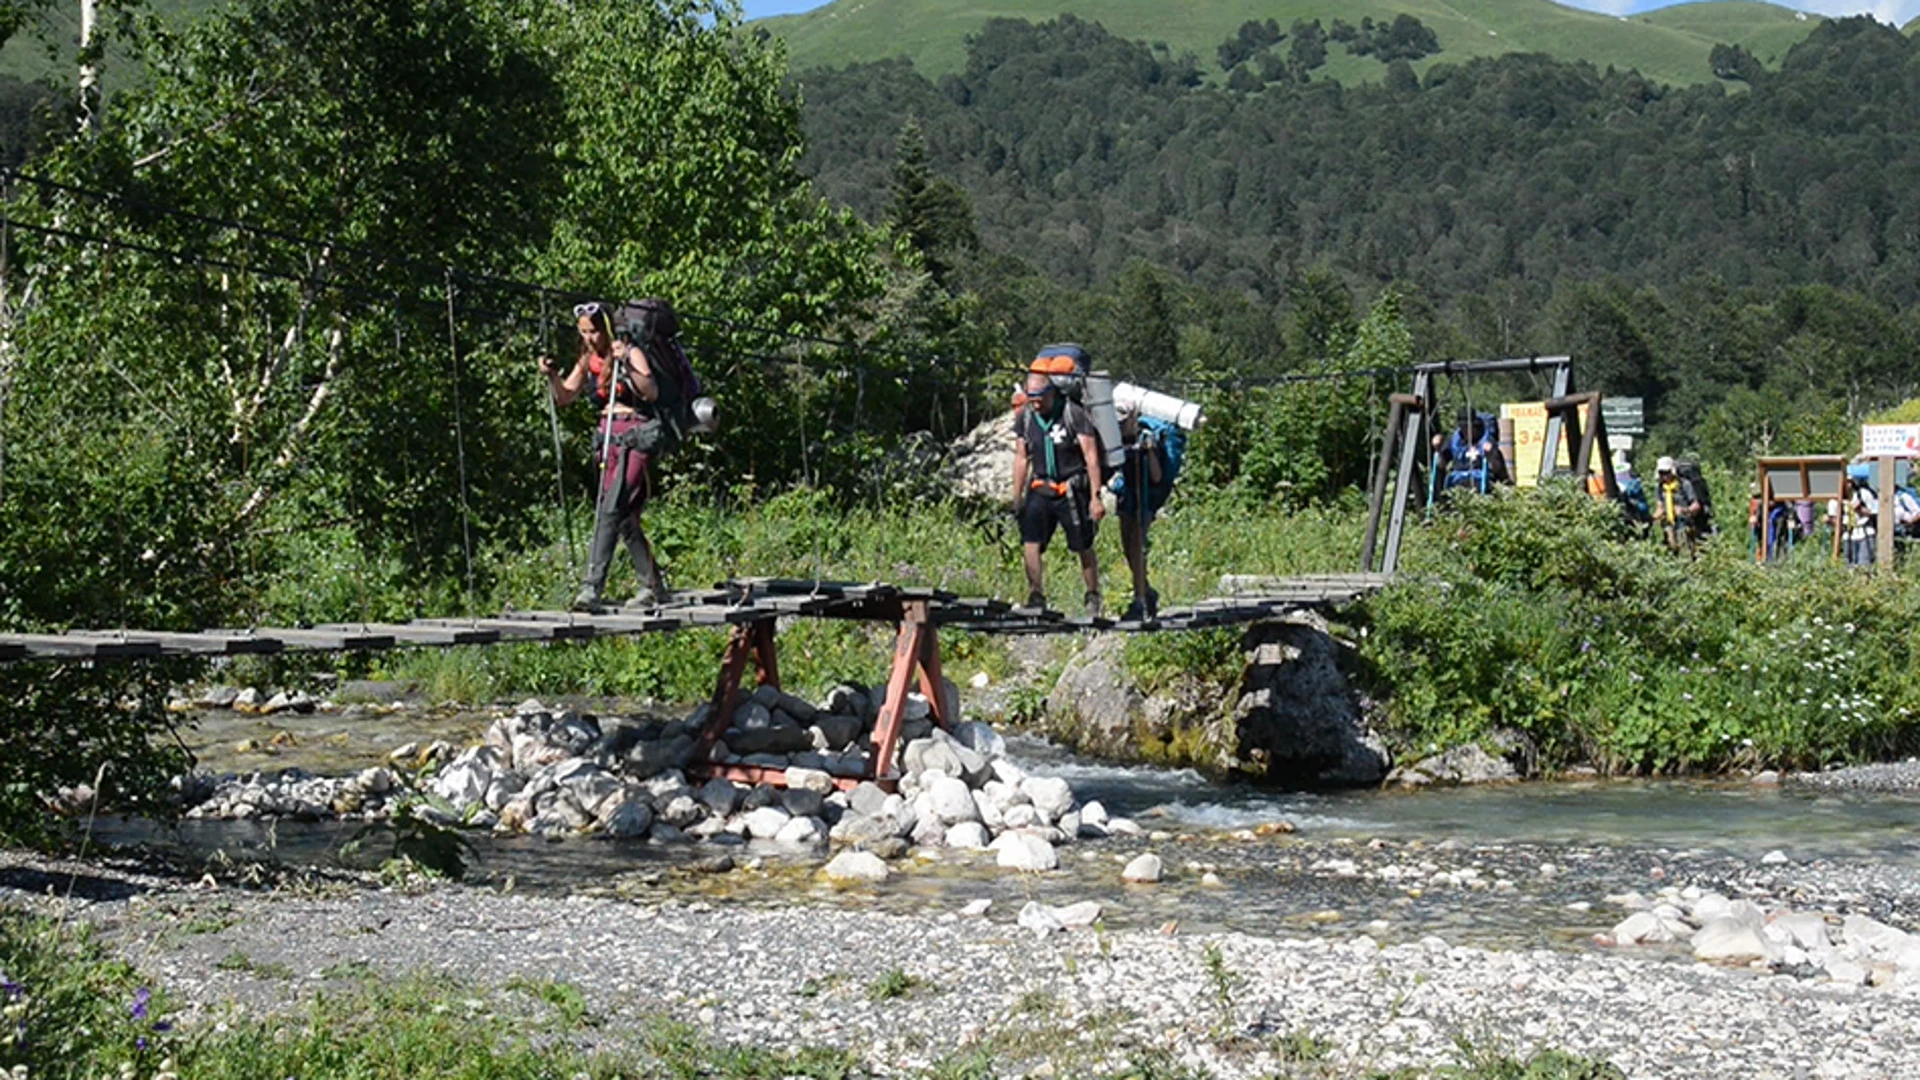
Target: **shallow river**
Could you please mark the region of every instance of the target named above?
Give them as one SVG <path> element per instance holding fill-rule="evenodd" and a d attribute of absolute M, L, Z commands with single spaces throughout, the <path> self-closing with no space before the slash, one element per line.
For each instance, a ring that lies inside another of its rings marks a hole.
<path fill-rule="evenodd" d="M 1031 771 L 1066 777 L 1081 800 L 1100 799 L 1112 813 L 1133 816 L 1154 835 L 1063 847 L 1061 873 L 1036 877 L 996 871 L 989 857 L 959 855 L 908 863 L 884 887 L 852 890 L 825 885 L 814 873 L 825 854 L 757 845 L 731 851 L 737 871 L 711 874 L 701 868 L 724 849 L 703 845 L 663 848 L 593 839 L 556 841 L 475 834 L 477 882 L 541 894 L 609 890 L 645 899 L 665 892 L 752 904 L 830 903 L 901 911 L 952 910 L 976 898 L 992 898 L 998 917 L 1008 917 L 1030 898 L 1058 904 L 1098 899 L 1111 926 L 1346 934 L 1366 932 L 1385 942 L 1438 934 L 1454 942 L 1581 949 L 1623 914 L 1599 901 L 1608 894 L 1687 881 L 1711 882 L 1749 871 L 1776 849 L 1796 863 L 1826 860 L 1910 876 L 1920 864 L 1920 798 L 1829 794 L 1739 783 L 1584 781 L 1428 791 L 1297 795 L 1215 784 L 1190 771 L 1115 767 L 1078 759 L 1037 740 L 1013 739 L 1012 755 Z M 103 840 L 138 841 L 309 865 L 342 865 L 341 847 L 362 825 L 189 821 L 172 828 L 122 820 L 103 824 Z M 1167 863 L 1167 880 L 1148 888 L 1120 884 L 1117 864 L 1146 849 Z M 250 767 L 323 764 L 299 753 Z M 1246 832 L 1281 820 L 1298 828 L 1292 835 Z M 365 866 L 381 851 L 376 837 L 352 862 Z M 1432 879 L 1462 870 L 1477 873 L 1477 882 Z M 355 758 L 336 742 L 324 757 Z M 458 735 L 462 722 L 447 720 L 445 735 Z M 206 766 L 235 768 L 216 753 Z"/>

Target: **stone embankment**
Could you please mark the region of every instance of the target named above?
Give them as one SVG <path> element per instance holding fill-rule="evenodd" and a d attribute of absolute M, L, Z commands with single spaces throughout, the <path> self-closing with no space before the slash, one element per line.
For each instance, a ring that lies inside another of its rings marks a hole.
<path fill-rule="evenodd" d="M 717 777 L 700 783 L 687 777 L 708 706 L 683 721 L 594 716 L 528 701 L 493 721 L 479 744 L 459 750 L 446 743 L 398 748 L 394 766 L 323 778 L 297 770 L 182 779 L 191 818 L 330 817 L 380 821 L 404 802 L 438 823 L 554 837 L 593 833 L 657 843 L 769 841 L 803 848 L 835 842 L 893 859 L 911 847 L 994 850 L 1002 866 L 1039 871 L 1057 865 L 1057 845 L 1140 830 L 1128 819 L 1110 817 L 1097 801 L 1081 806 L 1066 780 L 1029 774 L 1006 756 L 1004 741 L 984 722 L 962 722 L 950 732 L 935 726 L 927 699 L 909 694 L 896 766 L 901 779 L 896 793 L 864 781 L 845 790 L 835 782 L 865 773 L 880 705 L 859 687 L 839 686 L 818 706 L 769 686 L 759 688 L 737 706 L 713 757 L 726 763 L 785 769 L 786 786 L 748 785 Z M 958 713 L 958 697 L 948 683 L 949 707 Z"/>

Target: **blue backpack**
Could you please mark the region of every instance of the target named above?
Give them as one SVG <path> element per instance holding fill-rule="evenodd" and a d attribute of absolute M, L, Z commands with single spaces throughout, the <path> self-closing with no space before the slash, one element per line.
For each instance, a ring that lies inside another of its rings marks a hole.
<path fill-rule="evenodd" d="M 1155 441 L 1164 452 L 1165 460 L 1163 464 L 1161 484 L 1154 485 L 1155 492 L 1165 492 L 1170 490 L 1178 476 L 1182 466 L 1187 444 L 1187 433 L 1176 424 L 1153 417 L 1141 417 L 1139 421 L 1144 432 L 1151 432 Z M 1126 489 L 1125 472 L 1121 471 L 1114 477 L 1110 486 L 1117 494 Z"/>

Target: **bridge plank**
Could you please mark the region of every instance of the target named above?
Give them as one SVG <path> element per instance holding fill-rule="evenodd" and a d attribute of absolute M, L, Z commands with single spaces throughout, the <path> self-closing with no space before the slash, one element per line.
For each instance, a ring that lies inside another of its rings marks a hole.
<path fill-rule="evenodd" d="M 354 632 L 387 635 L 400 644 L 430 646 L 481 645 L 497 643 L 501 637 L 500 631 L 479 628 L 468 625 L 443 626 L 420 622 L 390 623 L 320 624 L 315 630 L 345 633 Z"/>
<path fill-rule="evenodd" d="M 24 649 L 27 658 L 50 659 L 99 659 L 154 658 L 164 655 L 160 644 L 155 641 L 121 637 L 117 635 L 97 637 L 67 634 L 10 634 L 5 637 L 6 641 Z"/>
<path fill-rule="evenodd" d="M 115 631 L 71 630 L 68 636 L 106 639 L 121 637 L 127 640 L 150 641 L 156 644 L 164 655 L 179 656 L 220 656 L 274 654 L 283 650 L 284 644 L 275 638 L 243 637 L 222 634 L 149 631 L 128 631 L 124 636 Z"/>
<path fill-rule="evenodd" d="M 368 631 L 363 629 L 339 629 L 258 627 L 251 629 L 232 629 L 216 628 L 203 631 L 207 635 L 226 635 L 244 638 L 275 639 L 286 647 L 306 651 L 357 651 L 382 650 L 394 647 L 396 642 L 392 635 Z"/>

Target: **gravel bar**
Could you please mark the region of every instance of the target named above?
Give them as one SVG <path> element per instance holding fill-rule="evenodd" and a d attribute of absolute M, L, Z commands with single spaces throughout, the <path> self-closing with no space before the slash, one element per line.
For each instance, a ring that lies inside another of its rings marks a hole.
<path fill-rule="evenodd" d="M 567 981 L 582 990 L 611 1042 L 662 1015 L 692 1023 L 719 1039 L 765 1046 L 825 1045 L 853 1050 L 876 1075 L 912 1074 L 972 1049 L 992 1048 L 997 1072 L 1097 1072 L 1143 1050 L 1164 1050 L 1221 1078 L 1274 1075 L 1289 1035 L 1328 1041 L 1334 1061 L 1359 1072 L 1455 1062 L 1455 1037 L 1518 1056 L 1551 1046 L 1610 1060 L 1632 1077 L 1882 1078 L 1920 1074 L 1920 985 L 1850 988 L 1630 951 L 1487 950 L 1429 938 L 1382 946 L 1366 935 L 1309 937 L 1081 929 L 1035 938 L 1002 903 L 977 919 L 946 910 L 906 916 L 805 901 L 774 911 L 688 900 L 530 897 L 448 885 L 418 895 L 333 883 L 317 897 L 202 886 L 93 867 L 75 906 L 187 1006 L 186 1023 L 282 1009 L 319 990 L 340 991 L 339 971 L 448 976 L 481 987 L 518 979 Z M 69 868 L 12 855 L 0 860 L 0 903 L 32 903 Z M 870 989 L 896 968 L 916 980 L 905 995 L 885 998 Z M 253 971 L 220 962 L 236 953 L 251 959 Z M 182 933 L 195 919 L 218 930 Z M 282 964 L 292 978 L 261 977 Z"/>

